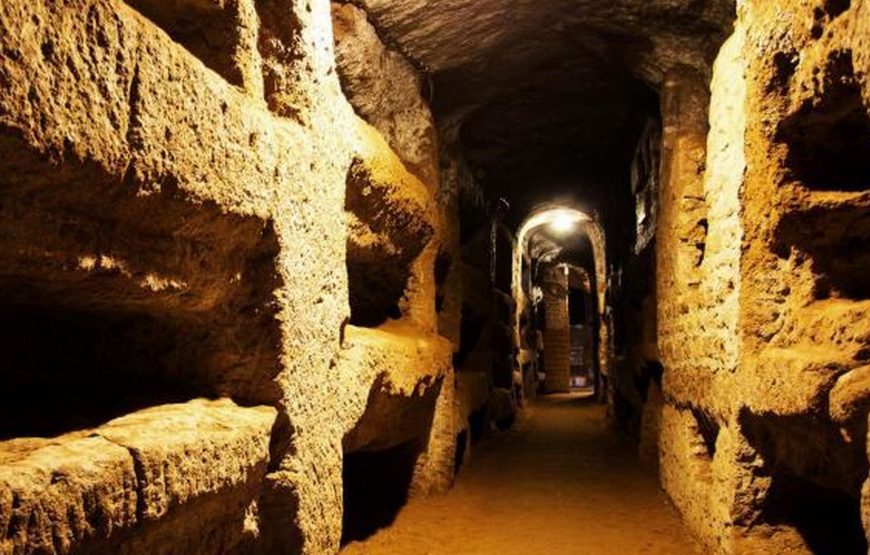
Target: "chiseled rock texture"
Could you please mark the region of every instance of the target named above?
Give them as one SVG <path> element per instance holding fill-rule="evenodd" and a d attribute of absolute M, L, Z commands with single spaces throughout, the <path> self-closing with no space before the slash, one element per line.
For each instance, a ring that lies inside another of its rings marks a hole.
<path fill-rule="evenodd" d="M 115 419 L 96 429 L 75 432 L 50 439 L 16 439 L 0 443 L 0 522 L 5 532 L 0 544 L 1 553 L 65 553 L 77 550 L 130 553 L 163 552 L 210 553 L 231 551 L 251 533 L 244 522 L 256 513 L 256 496 L 269 462 L 269 439 L 276 412 L 272 407 L 242 408 L 227 400 L 215 401 L 194 400 L 188 403 L 156 406 Z"/>
<path fill-rule="evenodd" d="M 544 3 L 527 0 L 363 0 L 377 30 L 433 74 L 431 96 L 441 134 L 458 127 L 464 153 L 492 196 L 510 187 L 511 221 L 517 225 L 537 203 L 565 193 L 569 181 L 573 195 L 590 209 L 617 211 L 628 199 L 614 199 L 604 193 L 613 190 L 647 112 L 655 110 L 655 96 L 648 89 L 660 87 L 668 70 L 682 65 L 706 72 L 734 17 L 734 0 L 615 0 L 551 0 Z"/>
<path fill-rule="evenodd" d="M 318 0 L 8 0 L 0 3 L 0 351 L 4 352 L 0 410 L 0 553 L 335 553 L 371 510 L 368 478 L 381 480 L 401 497 L 444 491 L 488 417 L 509 421 L 517 405 L 509 258 L 498 258 L 490 276 L 491 228 L 499 251 L 514 249 L 512 231 L 541 199 L 582 206 L 587 213 L 601 327 L 597 345 L 612 415 L 641 436 L 641 454 L 710 553 L 863 553 L 870 530 L 870 484 L 867 480 L 870 367 L 870 2 L 866 0 L 549 0 L 365 0 L 351 4 Z M 639 228 L 631 162 L 644 129 L 661 130 L 655 240 L 634 253 L 631 232 Z M 479 201 L 482 194 L 511 196 L 513 207 L 495 227 Z"/>
<path fill-rule="evenodd" d="M 664 378 L 659 444 L 662 483 L 688 521 L 716 553 L 860 553 L 866 551 L 867 518 L 866 485 L 862 509 L 862 484 L 867 474 L 867 354 L 869 331 L 866 275 L 870 178 L 870 117 L 866 2 L 746 2 L 740 4 L 733 32 L 714 62 L 711 86 L 693 70 L 669 74 L 662 93 L 663 160 L 657 247 L 658 335 Z"/>
<path fill-rule="evenodd" d="M 339 77 L 348 99 L 358 113 L 382 133 L 390 145 L 414 173 L 432 189 L 438 186 L 438 156 L 435 132 L 429 106 L 420 94 L 426 81 L 402 54 L 385 46 L 363 10 L 351 4 L 334 4 L 332 9 L 335 40 L 336 62 L 340 68 Z"/>
<path fill-rule="evenodd" d="M 343 461 L 351 451 L 414 442 L 413 493 L 443 490 L 452 480 L 456 439 L 451 355 L 459 329 L 456 278 L 449 262 L 457 225 L 439 195 L 438 150 L 420 76 L 402 56 L 383 45 L 359 11 L 322 0 L 153 1 L 87 0 L 66 3 L 5 1 L 0 8 L 0 317 L 5 369 L 0 408 L 0 553 L 116 551 L 127 553 L 335 553 L 342 535 Z M 391 426 L 396 412 L 408 416 L 403 427 Z M 376 97 L 362 84 L 367 80 L 380 86 Z M 333 14 L 337 22 L 338 56 L 333 41 Z"/>

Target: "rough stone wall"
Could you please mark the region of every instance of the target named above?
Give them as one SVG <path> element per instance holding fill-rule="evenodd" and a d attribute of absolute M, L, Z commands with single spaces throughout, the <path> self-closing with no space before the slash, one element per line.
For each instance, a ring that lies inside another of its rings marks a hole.
<path fill-rule="evenodd" d="M 332 3 L 332 13 L 336 47 L 336 61 L 343 91 L 356 112 L 377 129 L 402 161 L 405 168 L 426 187 L 418 192 L 421 204 L 426 204 L 431 212 L 421 219 L 432 227 L 432 234 L 411 266 L 399 305 L 404 320 L 429 335 L 443 338 L 437 366 L 422 365 L 426 371 L 443 377 L 431 424 L 431 436 L 424 439 L 428 449 L 420 455 L 412 486 L 412 494 L 426 494 L 445 490 L 452 482 L 454 452 L 467 408 L 461 399 L 457 404 L 451 355 L 459 346 L 459 331 L 461 308 L 461 272 L 455 261 L 459 261 L 458 214 L 455 195 L 449 192 L 449 173 L 441 179 L 441 164 L 452 165 L 452 155 L 448 150 L 440 149 L 430 108 L 422 95 L 426 78 L 402 55 L 384 44 L 364 11 L 354 5 Z M 378 279 L 391 268 L 389 264 L 381 264 L 377 272 L 370 274 Z M 409 241 L 397 235 L 392 243 L 401 249 Z M 413 219 L 401 222 L 402 232 L 419 223 Z M 412 186 L 401 187 L 400 195 L 407 196 Z"/>
<path fill-rule="evenodd" d="M 738 369 L 741 342 L 737 322 L 739 307 L 741 226 L 738 193 L 743 181 L 744 134 L 743 33 L 739 27 L 722 48 L 714 66 L 711 97 L 698 74 L 673 75 L 663 95 L 664 138 L 660 224 L 657 240 L 659 345 L 664 368 L 663 387 L 665 402 L 661 415 L 659 446 L 661 478 L 663 485 L 696 532 L 716 551 L 731 552 L 735 550 L 731 536 L 745 502 L 737 493 L 742 474 L 745 441 L 741 437 L 734 409 L 739 397 L 734 376 Z"/>
<path fill-rule="evenodd" d="M 5 426 L 0 448 L 0 552 L 115 550 L 132 553 L 169 552 L 336 552 L 342 532 L 342 462 L 346 452 L 401 443 L 413 436 L 418 445 L 412 491 L 426 492 L 444 488 L 452 478 L 455 443 L 451 343 L 437 334 L 435 262 L 446 230 L 436 204 L 437 150 L 423 101 L 393 83 L 385 91 L 413 104 L 413 126 L 405 117 L 358 110 L 375 128 L 357 117 L 341 90 L 333 47 L 332 13 L 326 1 L 251 0 L 159 3 L 147 1 L 83 0 L 76 2 L 6 2 L 0 8 L 0 197 L 2 317 L 5 330 L 24 315 L 25 329 L 84 339 L 88 346 L 64 360 L 44 357 L 46 339 L 21 333 L 8 380 L 25 388 L 34 368 L 42 382 L 57 384 L 44 398 L 61 400 L 70 376 L 81 376 L 83 400 L 106 378 L 121 371 L 112 399 L 121 403 L 50 440 L 22 440 L 32 430 L 18 422 Z M 376 330 L 348 323 L 359 299 L 382 311 L 386 324 Z M 394 291 L 371 291 L 368 273 L 393 272 Z M 110 344 L 115 329 L 135 356 L 125 362 L 122 349 L 94 351 Z M 49 401 L 42 412 L 55 428 L 64 414 Z M 165 382 L 163 389 L 143 398 L 135 384 Z M 209 468 L 186 468 L 192 452 L 201 452 Z M 397 410 L 407 417 L 408 428 L 385 425 Z M 202 396 L 234 399 L 165 404 L 179 395 L 183 401 Z M 165 496 L 151 484 L 165 484 Z"/>
<path fill-rule="evenodd" d="M 672 71 L 662 92 L 663 139 L 659 226 L 656 240 L 657 256 L 658 332 L 661 360 L 664 367 L 663 386 L 665 405 L 661 409 L 659 445 L 661 478 L 664 486 L 695 531 L 718 548 L 729 522 L 730 503 L 727 497 L 730 463 L 716 464 L 730 455 L 723 445 L 730 416 L 728 384 L 723 386 L 737 368 L 736 299 L 740 229 L 737 213 L 736 195 L 742 174 L 742 107 L 740 55 L 741 39 L 737 33 L 722 48 L 713 70 L 712 98 L 702 75 L 691 71 Z"/>
<path fill-rule="evenodd" d="M 659 342 L 665 371 L 659 445 L 662 483 L 690 524 L 716 552 L 728 553 L 807 553 L 827 549 L 845 553 L 865 552 L 859 497 L 867 471 L 866 444 L 867 387 L 864 374 L 867 345 L 864 250 L 870 143 L 868 112 L 866 2 L 752 2 L 742 3 L 732 36 L 723 47 L 714 67 L 708 118 L 703 82 L 690 75 L 673 74 L 663 93 L 664 145 L 661 208 L 657 241 Z"/>
<path fill-rule="evenodd" d="M 365 11 L 351 4 L 333 4 L 332 10 L 336 44 L 336 58 L 341 71 L 339 75 L 345 93 L 358 114 L 379 130 L 410 170 L 432 189 L 438 187 L 438 150 L 435 131 L 429 107 L 420 94 L 425 80 L 404 56 L 383 44 L 374 26 L 369 22 Z"/>
<path fill-rule="evenodd" d="M 774 10 L 763 2 L 749 3 L 741 15 L 746 27 L 747 93 L 747 172 L 742 195 L 746 235 L 742 263 L 744 297 L 739 321 L 744 331 L 740 379 L 745 383 L 744 402 L 737 417 L 759 464 L 752 471 L 765 505 L 755 517 L 760 527 L 774 527 L 784 542 L 796 543 L 809 551 L 824 542 L 846 552 L 866 549 L 857 508 L 860 486 L 868 470 L 865 452 L 868 389 L 863 376 L 868 357 L 868 252 L 870 201 L 870 94 L 866 2 L 828 2 L 786 4 Z M 828 515 L 818 529 L 793 507 L 810 502 Z"/>
<path fill-rule="evenodd" d="M 5 532 L 0 544 L 1 553 L 64 553 L 72 551 L 114 551 L 122 553 L 167 552 L 165 542 L 178 542 L 177 552 L 209 554 L 243 544 L 257 531 L 247 520 L 257 512 L 257 495 L 269 461 L 269 435 L 276 411 L 270 407 L 241 408 L 228 401 L 201 401 L 165 405 L 129 414 L 89 431 L 74 432 L 49 439 L 23 438 L 4 441 L 0 461 L 0 522 Z"/>

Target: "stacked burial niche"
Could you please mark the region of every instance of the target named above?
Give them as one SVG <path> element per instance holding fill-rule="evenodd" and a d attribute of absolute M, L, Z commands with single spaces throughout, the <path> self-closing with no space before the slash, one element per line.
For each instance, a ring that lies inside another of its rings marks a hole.
<path fill-rule="evenodd" d="M 440 242 L 443 231 L 435 195 L 437 187 L 437 151 L 431 114 L 421 95 L 421 76 L 402 55 L 386 47 L 361 9 L 351 4 L 332 4 L 337 70 L 343 91 L 357 114 L 372 126 L 362 124 L 362 151 L 351 161 L 345 183 L 346 261 L 350 315 L 342 334 L 344 382 L 357 382 L 364 386 L 353 397 L 354 421 L 342 437 L 342 544 L 363 539 L 389 524 L 410 496 L 444 489 L 451 482 L 455 456 L 452 426 L 452 343 L 442 336 L 436 313 L 445 301 L 442 288 L 449 272 L 449 256 Z"/>
<path fill-rule="evenodd" d="M 180 551 L 220 550 L 244 541 L 244 518 L 255 500 L 269 460 L 269 436 L 275 417 L 276 391 L 271 381 L 277 350 L 276 333 L 263 324 L 273 316 L 268 297 L 276 286 L 272 262 L 277 246 L 270 225 L 257 218 L 226 214 L 210 203 L 192 203 L 170 183 L 145 180 L 132 169 L 124 176 L 113 175 L 98 164 L 82 162 L 69 155 L 58 160 L 9 133 L 3 137 L 0 182 L 0 226 L 4 238 L 0 264 L 0 346 L 5 354 L 0 402 L 0 522 L 6 543 L 26 552 L 109 551 L 120 547 L 140 553 L 156 549 L 175 522 L 187 521 L 187 533 L 178 539 Z M 160 192 L 141 195 L 146 187 Z"/>
<path fill-rule="evenodd" d="M 798 403 L 782 408 L 773 399 L 758 399 L 741 411 L 740 420 L 745 435 L 764 462 L 763 473 L 771 482 L 763 502 L 760 519 L 764 524 L 784 526 L 798 534 L 809 549 L 818 552 L 865 553 L 868 545 L 861 519 L 861 488 L 867 474 L 867 413 L 870 382 L 866 380 L 867 348 L 870 251 L 866 247 L 870 234 L 867 194 L 870 187 L 870 110 L 864 101 L 868 90 L 857 74 L 854 57 L 862 54 L 861 30 L 847 31 L 846 24 L 867 18 L 845 3 L 827 3 L 814 10 L 810 40 L 762 54 L 750 66 L 754 80 L 749 94 L 758 94 L 762 85 L 768 94 L 752 98 L 752 109 L 775 114 L 769 130 L 755 143 L 776 153 L 767 166 L 749 175 L 747 189 L 749 213 L 761 218 L 765 249 L 755 248 L 749 255 L 773 261 L 771 273 L 791 290 L 772 291 L 760 275 L 749 275 L 750 293 L 758 300 L 751 311 L 770 309 L 770 293 L 781 296 L 788 310 L 781 310 L 773 323 L 768 315 L 761 331 L 770 337 L 755 344 L 761 382 L 772 378 L 776 368 L 791 367 L 785 378 Z M 770 192 L 770 215 L 762 216 L 753 193 L 765 193 L 765 173 L 776 188 Z M 772 61 L 774 72 L 770 74 L 766 63 Z"/>
<path fill-rule="evenodd" d="M 361 540 L 391 523 L 410 494 L 421 455 L 427 449 L 437 402 L 452 349 L 443 338 L 432 335 L 428 339 L 414 320 L 420 295 L 432 296 L 430 310 L 434 311 L 435 282 L 419 289 L 420 280 L 412 278 L 420 265 L 422 252 L 433 237 L 434 227 L 427 192 L 409 175 L 399 184 L 378 174 L 378 165 L 367 165 L 357 158 L 348 172 L 345 206 L 348 222 L 347 256 L 350 320 L 344 332 L 350 371 L 369 376 L 373 381 L 357 421 L 343 438 L 343 510 L 342 543 Z"/>
<path fill-rule="evenodd" d="M 278 371 L 279 335 L 273 293 L 281 284 L 274 265 L 279 243 L 269 218 L 220 205 L 210 189 L 191 193 L 190 174 L 184 174 L 186 124 L 173 119 L 173 104 L 193 91 L 160 99 L 169 89 L 155 65 L 156 57 L 172 58 L 175 79 L 184 84 L 197 83 L 199 112 L 186 112 L 201 137 L 213 133 L 214 144 L 232 148 L 234 138 L 199 119 L 212 108 L 226 116 L 230 101 L 214 99 L 226 82 L 241 86 L 250 75 L 232 67 L 249 45 L 241 35 L 243 13 L 214 6 L 175 5 L 166 7 L 138 0 L 129 5 L 93 5 L 89 9 L 13 3 L 4 6 L 3 21 L 14 26 L 4 35 L 2 118 L 0 185 L 0 269 L 0 345 L 5 353 L 0 412 L 0 546 L 20 552 L 119 551 L 145 553 L 164 548 L 169 533 L 176 552 L 220 552 L 254 540 L 257 499 L 270 457 L 270 437 L 281 392 L 272 379 Z M 190 52 L 183 52 L 160 31 L 161 27 Z M 217 74 L 203 76 L 198 59 Z"/>
<path fill-rule="evenodd" d="M 275 551 L 327 552 L 338 550 L 342 533 L 342 489 L 347 495 L 346 539 L 369 524 L 352 516 L 377 514 L 365 481 L 378 475 L 390 501 L 448 487 L 454 467 L 452 344 L 437 330 L 435 262 L 441 226 L 434 199 L 437 172 L 422 171 L 424 183 L 377 130 L 356 116 L 341 91 L 331 50 L 308 38 L 329 36 L 325 2 L 298 6 L 279 0 L 223 2 L 90 2 L 76 6 L 39 1 L 0 3 L 0 21 L 13 27 L 0 38 L 0 268 L 0 345 L 5 353 L 0 404 L 0 551 L 40 552 L 203 553 Z"/>
<path fill-rule="evenodd" d="M 713 69 L 709 107 L 705 99 L 708 84 L 676 74 L 663 103 L 664 134 L 662 198 L 691 201 L 661 204 L 657 250 L 658 337 L 665 373 L 659 449 L 663 484 L 692 528 L 710 545 L 723 552 L 866 553 L 868 532 L 867 435 L 870 382 L 867 378 L 868 338 L 867 258 L 870 127 L 867 53 L 868 5 L 860 2 L 790 2 L 746 2 L 738 12 L 733 35 L 722 47 Z M 696 236 L 703 237 L 703 256 L 680 257 L 682 248 L 697 243 Z M 690 228 L 703 216 L 703 235 Z"/>

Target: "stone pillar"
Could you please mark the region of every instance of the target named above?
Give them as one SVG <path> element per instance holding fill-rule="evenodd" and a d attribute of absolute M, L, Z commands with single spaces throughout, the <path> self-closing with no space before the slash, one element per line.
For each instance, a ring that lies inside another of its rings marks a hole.
<path fill-rule="evenodd" d="M 740 438 L 733 430 L 734 421 L 728 418 L 727 402 L 731 397 L 720 390 L 739 365 L 737 321 L 738 303 L 740 226 L 736 204 L 743 173 L 743 123 L 742 36 L 739 31 L 726 42 L 717 58 L 710 86 L 703 75 L 688 69 L 675 70 L 667 76 L 662 93 L 663 141 L 656 250 L 657 332 L 658 346 L 664 368 L 663 393 L 664 404 L 659 410 L 653 404 L 648 411 L 658 425 L 659 472 L 663 485 L 691 529 L 718 552 L 732 552 L 730 536 L 736 490 L 742 470 L 738 463 Z M 655 452 L 647 430 L 644 446 Z M 714 344 L 716 357 L 708 355 Z"/>
<path fill-rule="evenodd" d="M 546 328 L 543 335 L 544 343 L 545 391 L 549 393 L 560 392 L 567 392 L 569 388 L 570 366 L 570 335 L 567 292 L 568 288 L 568 276 L 563 267 L 555 266 L 547 269 L 542 281 L 543 299 L 546 309 Z"/>
<path fill-rule="evenodd" d="M 426 449 L 419 457 L 414 472 L 410 492 L 412 496 L 422 496 L 446 492 L 453 483 L 456 451 L 456 414 L 455 403 L 456 393 L 454 385 L 454 369 L 450 366 L 446 371 L 435 407 L 435 411 Z"/>

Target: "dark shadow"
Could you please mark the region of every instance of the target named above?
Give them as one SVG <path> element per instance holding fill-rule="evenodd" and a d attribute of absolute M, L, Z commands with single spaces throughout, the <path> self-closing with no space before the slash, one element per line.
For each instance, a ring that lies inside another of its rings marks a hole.
<path fill-rule="evenodd" d="M 829 60 L 826 68 L 824 96 L 816 102 L 807 102 L 797 112 L 786 119 L 779 126 L 776 139 L 788 146 L 787 166 L 793 178 L 814 190 L 858 191 L 870 188 L 870 158 L 867 154 L 870 149 L 870 119 L 864 106 L 860 87 L 854 75 L 851 53 L 839 52 Z"/>
<path fill-rule="evenodd" d="M 458 433 L 456 438 L 456 442 L 454 464 L 454 473 L 458 473 L 463 463 L 469 438 L 469 430 L 465 429 Z"/>
<path fill-rule="evenodd" d="M 870 236 L 870 220 L 866 208 L 859 206 L 842 206 L 837 208 L 822 207 L 790 212 L 782 217 L 776 229 L 776 252 L 783 257 L 789 257 L 792 246 L 812 258 L 812 270 L 816 277 L 814 295 L 818 300 L 834 296 L 857 300 L 870 298 L 870 254 L 866 246 Z"/>
<path fill-rule="evenodd" d="M 460 330 L 460 343 L 459 348 L 453 356 L 453 366 L 458 369 L 462 367 L 468 356 L 472 353 L 479 343 L 483 330 L 486 324 L 486 316 L 478 311 L 471 304 L 463 303 L 461 311 Z"/>
<path fill-rule="evenodd" d="M 811 416 L 781 416 L 769 414 L 755 414 L 743 409 L 738 420 L 745 436 L 764 462 L 758 473 L 771 479 L 771 486 L 766 496 L 758 502 L 758 522 L 793 527 L 802 536 L 814 553 L 846 555 L 868 553 L 861 520 L 860 499 L 861 484 L 867 472 L 866 459 L 860 447 L 846 442 L 833 424 Z"/>
<path fill-rule="evenodd" d="M 15 437 L 50 437 L 79 429 L 95 427 L 113 418 L 150 406 L 173 402 L 183 402 L 197 396 L 208 395 L 212 392 L 193 376 L 172 372 L 168 369 L 176 347 L 177 324 L 141 314 L 100 312 L 54 308 L 0 306 L 0 349 L 4 353 L 3 386 L 0 390 L 0 440 Z"/>
<path fill-rule="evenodd" d="M 187 3 L 165 2 L 158 0 L 126 0 L 127 3 L 162 29 L 176 42 L 185 48 L 205 65 L 220 75 L 230 83 L 239 86 L 243 85 L 243 76 L 235 61 L 237 50 L 241 45 L 241 40 L 238 8 L 229 3 L 222 10 L 219 3 Z"/>
<path fill-rule="evenodd" d="M 33 149 L 12 133 L 0 133 L 0 320 L 0 346 L 4 354 L 0 395 L 0 439 L 22 435 L 54 435 L 99 424 L 127 412 L 162 403 L 184 401 L 193 397 L 229 396 L 244 404 L 266 404 L 280 399 L 281 392 L 272 378 L 278 373 L 279 331 L 274 293 L 280 286 L 280 274 L 274 270 L 279 241 L 269 220 L 232 214 L 210 201 L 193 199 L 190 192 L 180 189 L 175 175 L 131 164 L 121 176 L 95 162 L 78 160 L 71 154 L 57 161 Z M 131 118 L 130 133 L 139 134 L 143 126 L 138 117 Z M 130 90 L 134 115 L 140 102 L 138 91 Z"/>
<path fill-rule="evenodd" d="M 471 443 L 475 444 L 483 438 L 486 428 L 486 406 L 471 413 L 468 418 L 469 424 L 469 431 L 471 438 Z"/>
<path fill-rule="evenodd" d="M 383 527 L 390 525 L 402 506 L 406 503 L 417 459 L 425 449 L 431 431 L 437 399 L 444 379 L 431 380 L 427 378 L 419 381 L 413 389 L 414 395 L 395 394 L 388 379 L 382 374 L 375 379 L 370 390 L 366 408 L 354 427 L 343 437 L 343 486 L 344 502 L 342 544 L 367 538 Z"/>
<path fill-rule="evenodd" d="M 344 506 L 341 544 L 364 540 L 382 528 L 390 525 L 406 502 L 416 462 L 420 453 L 420 449 L 417 443 L 412 441 L 379 451 L 367 451 L 345 454 L 343 466 L 343 498 Z"/>
<path fill-rule="evenodd" d="M 705 446 L 708 460 L 712 460 L 715 455 L 716 449 L 716 443 L 719 435 L 720 427 L 716 419 L 705 412 L 694 407 L 691 411 L 696 421 L 697 427 Z"/>
<path fill-rule="evenodd" d="M 771 487 L 762 509 L 766 520 L 772 524 L 786 524 L 796 527 L 815 555 L 862 555 L 867 553 L 867 544 L 860 518 L 860 500 L 840 490 L 823 487 L 805 479 L 786 473 L 776 473 L 773 477 Z"/>
<path fill-rule="evenodd" d="M 446 294 L 445 287 L 452 265 L 452 259 L 449 253 L 444 250 L 439 250 L 434 265 L 434 277 L 436 288 L 436 293 L 435 308 L 438 313 L 442 312 Z"/>

